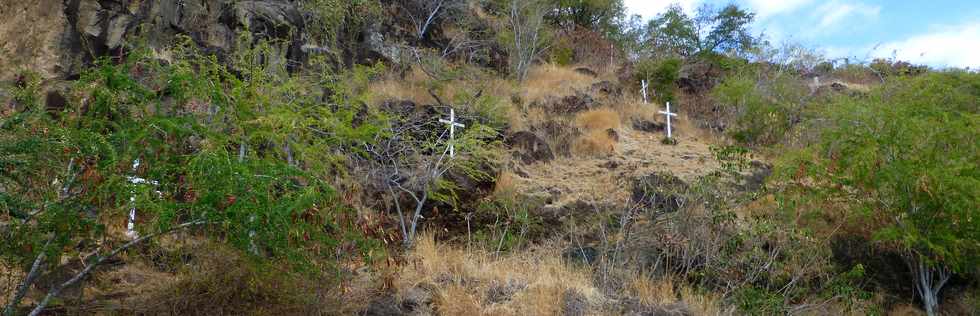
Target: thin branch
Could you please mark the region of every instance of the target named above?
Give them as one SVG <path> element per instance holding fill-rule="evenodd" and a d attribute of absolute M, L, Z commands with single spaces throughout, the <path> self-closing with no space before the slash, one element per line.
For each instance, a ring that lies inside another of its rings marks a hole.
<path fill-rule="evenodd" d="M 64 289 L 75 284 L 88 275 L 96 267 L 102 264 L 108 259 L 127 249 L 144 241 L 161 235 L 168 234 L 175 231 L 208 223 L 203 220 L 199 220 L 178 225 L 168 230 L 146 235 L 128 242 L 112 251 L 108 254 L 100 257 L 94 262 L 70 279 L 61 284 L 51 288 L 47 294 L 30 313 L 29 316 L 36 316 L 40 314 L 53 298 L 57 297 Z"/>
<path fill-rule="evenodd" d="M 39 273 L 40 268 L 43 264 L 46 257 L 46 251 L 53 238 L 53 237 L 47 240 L 32 264 L 31 268 L 20 285 L 18 287 L 8 304 L 3 311 L 3 316 L 13 316 L 16 308 L 20 303 L 20 302 L 26 294 L 28 290 L 35 280 Z"/>

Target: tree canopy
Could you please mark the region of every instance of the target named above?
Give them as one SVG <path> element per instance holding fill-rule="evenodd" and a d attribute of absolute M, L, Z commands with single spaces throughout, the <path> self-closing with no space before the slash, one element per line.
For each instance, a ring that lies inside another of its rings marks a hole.
<path fill-rule="evenodd" d="M 700 6 L 693 18 L 687 15 L 679 5 L 674 4 L 647 24 L 646 30 L 649 49 L 654 55 L 665 56 L 677 56 L 688 57 L 710 52 L 733 52 L 737 54 L 743 53 L 753 46 L 757 41 L 751 34 L 749 27 L 754 20 L 755 14 L 747 11 L 734 4 L 730 4 L 719 9 L 707 4 Z"/>

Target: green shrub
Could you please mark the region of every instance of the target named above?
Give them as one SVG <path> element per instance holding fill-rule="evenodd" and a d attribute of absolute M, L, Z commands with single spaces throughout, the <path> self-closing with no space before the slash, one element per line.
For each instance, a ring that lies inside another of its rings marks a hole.
<path fill-rule="evenodd" d="M 980 222 L 976 221 L 977 207 L 980 203 L 979 130 L 980 75 L 966 72 L 945 72 L 907 78 L 897 78 L 876 89 L 868 97 L 840 98 L 828 106 L 822 140 L 794 155 L 790 155 L 781 172 L 783 178 L 814 179 L 813 183 L 799 191 L 805 197 L 813 196 L 826 201 L 847 201 L 845 208 L 854 215 L 849 228 L 863 233 L 878 240 L 882 245 L 905 255 L 918 294 L 923 300 L 927 311 L 931 313 L 938 302 L 934 300 L 951 273 L 968 274 L 980 261 Z"/>
<path fill-rule="evenodd" d="M 728 131 L 732 137 L 743 144 L 756 145 L 770 145 L 782 141 L 791 127 L 801 122 L 803 118 L 803 109 L 807 101 L 806 94 L 807 90 L 800 80 L 789 73 L 777 72 L 764 80 L 758 80 L 752 71 L 744 71 L 730 75 L 711 91 L 711 95 L 731 116 Z"/>
<path fill-rule="evenodd" d="M 334 104 L 321 104 L 310 83 L 284 76 L 283 65 L 256 63 L 254 56 L 270 52 L 246 50 L 235 58 L 234 73 L 211 56 L 202 56 L 184 46 L 176 46 L 174 61 L 165 66 L 138 49 L 123 64 L 102 60 L 82 74 L 70 93 L 83 96 L 84 103 L 70 105 L 59 117 L 40 111 L 21 111 L 0 119 L 0 202 L 0 218 L 16 218 L 2 232 L 1 259 L 28 269 L 36 257 L 51 263 L 45 269 L 59 269 L 63 263 L 86 252 L 100 255 L 87 257 L 85 264 L 97 264 L 112 250 L 121 245 L 111 224 L 123 220 L 131 207 L 136 208 L 140 236 L 166 233 L 181 223 L 198 223 L 190 229 L 205 236 L 221 240 L 261 258 L 274 258 L 293 268 L 335 261 L 341 240 L 353 246 L 345 254 L 359 257 L 377 245 L 340 220 L 351 212 L 339 202 L 325 176 L 344 170 L 329 162 L 374 138 L 382 119 L 367 113 L 358 118 L 351 104 L 360 98 L 362 89 L 335 85 Z M 158 185 L 132 185 L 128 179 L 132 176 L 158 181 Z M 258 45 L 256 50 L 269 49 L 264 45 Z"/>
<path fill-rule="evenodd" d="M 675 97 L 676 83 L 679 77 L 680 71 L 683 64 L 682 60 L 678 58 L 668 58 L 660 60 L 647 59 L 637 62 L 635 70 L 635 78 L 638 82 L 645 79 L 649 84 L 649 93 L 661 102 L 675 102 Z"/>

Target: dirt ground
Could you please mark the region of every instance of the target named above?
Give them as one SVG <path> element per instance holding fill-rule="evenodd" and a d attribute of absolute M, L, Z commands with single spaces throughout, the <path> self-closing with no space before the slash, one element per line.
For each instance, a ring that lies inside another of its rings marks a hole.
<path fill-rule="evenodd" d="M 678 141 L 678 145 L 666 145 L 661 142 L 665 135 L 661 133 L 649 133 L 624 127 L 618 131 L 620 139 L 613 154 L 606 157 L 562 157 L 549 162 L 537 163 L 519 167 L 515 182 L 518 191 L 528 195 L 542 195 L 553 197 L 552 206 L 559 207 L 578 201 L 589 201 L 607 204 L 623 205 L 629 198 L 632 179 L 658 172 L 669 172 L 685 181 L 689 181 L 718 169 L 720 165 L 715 159 L 709 148 L 711 142 L 698 131 L 684 122 L 686 118 L 682 117 L 674 127 L 674 136 Z"/>

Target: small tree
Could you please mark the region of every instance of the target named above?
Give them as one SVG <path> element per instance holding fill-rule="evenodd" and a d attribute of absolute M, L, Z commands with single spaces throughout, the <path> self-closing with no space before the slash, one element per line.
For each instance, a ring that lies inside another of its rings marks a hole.
<path fill-rule="evenodd" d="M 372 171 L 376 183 L 380 182 L 389 195 L 397 213 L 404 246 L 410 247 L 415 239 L 419 222 L 422 217 L 422 213 L 434 190 L 437 190 L 444 174 L 452 168 L 454 162 L 449 155 L 449 148 L 442 143 L 448 137 L 446 133 L 440 133 L 434 139 L 432 131 L 438 130 L 440 123 L 434 120 L 426 121 L 424 117 L 417 120 L 403 120 L 386 129 L 373 143 L 365 143 L 365 150 L 371 155 Z M 412 200 L 411 213 L 407 214 L 402 201 L 406 196 Z"/>
<path fill-rule="evenodd" d="M 472 147 L 485 146 L 483 138 L 494 133 L 492 129 L 478 123 L 467 124 L 467 133 L 461 135 L 458 130 L 455 140 L 449 138 L 449 133 L 445 125 L 421 113 L 406 114 L 396 120 L 377 137 L 373 142 L 365 143 L 364 148 L 369 155 L 369 173 L 372 178 L 371 182 L 378 185 L 379 189 L 387 193 L 396 212 L 404 246 L 410 248 L 416 238 L 419 224 L 424 217 L 422 213 L 434 202 L 452 202 L 451 192 L 447 195 L 445 191 L 453 191 L 454 185 L 443 177 L 453 168 L 464 174 L 478 176 L 480 172 L 474 170 L 472 155 L 459 152 Z M 450 156 L 449 145 L 454 145 L 456 149 L 456 157 Z"/>
<path fill-rule="evenodd" d="M 700 7 L 693 18 L 687 15 L 679 5 L 672 5 L 664 12 L 648 23 L 647 30 L 650 48 L 654 54 L 661 56 L 677 56 L 688 57 L 713 52 L 732 52 L 738 54 L 744 53 L 758 41 L 751 34 L 749 28 L 754 19 L 754 14 L 744 10 L 732 3 L 718 10 L 706 3 Z"/>
<path fill-rule="evenodd" d="M 399 1 L 401 8 L 405 9 L 405 12 L 413 27 L 413 32 L 416 40 L 420 41 L 424 40 L 429 31 L 433 26 L 438 24 L 443 16 L 457 14 L 460 12 L 452 12 L 465 5 L 465 1 L 455 0 L 410 0 L 408 1 Z"/>
<path fill-rule="evenodd" d="M 545 12 L 545 7 L 541 0 L 509 0 L 507 7 L 507 24 L 509 32 L 503 33 L 506 37 L 504 42 L 508 42 L 510 50 L 510 65 L 512 73 L 520 82 L 526 79 L 530 67 L 544 49 L 545 38 L 544 34 L 545 22 L 544 16 Z"/>
<path fill-rule="evenodd" d="M 980 203 L 980 162 L 977 102 L 980 97 L 980 75 L 967 73 L 943 73 L 891 82 L 867 98 L 842 100 L 830 106 L 833 110 L 829 117 L 831 125 L 824 134 L 823 141 L 804 152 L 803 158 L 791 161 L 785 173 L 811 178 L 818 190 L 808 189 L 808 194 L 827 193 L 835 200 L 851 201 L 850 209 L 864 216 L 858 227 L 884 244 L 904 253 L 916 291 L 928 315 L 935 315 L 940 293 L 953 273 L 969 273 L 980 261 L 980 214 L 977 207 Z"/>

